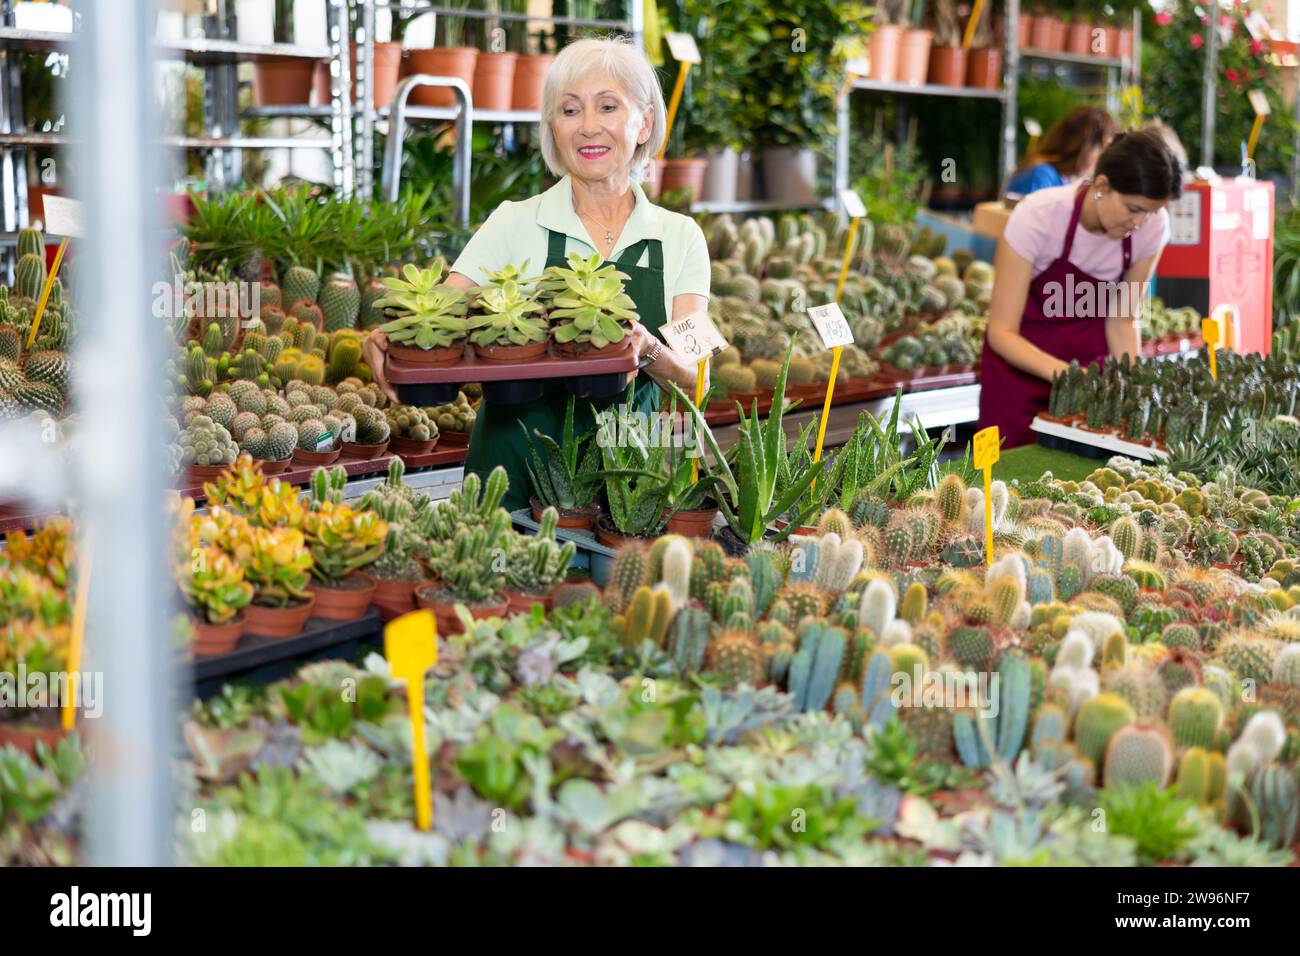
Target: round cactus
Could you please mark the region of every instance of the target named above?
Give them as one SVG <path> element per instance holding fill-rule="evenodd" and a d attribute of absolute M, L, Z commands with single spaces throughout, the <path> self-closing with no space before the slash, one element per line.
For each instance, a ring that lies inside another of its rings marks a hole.
<path fill-rule="evenodd" d="M 922 674 L 929 670 L 929 661 L 924 651 L 919 647 L 913 644 L 898 644 L 887 650 L 893 673 L 914 676 L 918 671 Z"/>
<path fill-rule="evenodd" d="M 732 688 L 744 683 L 757 687 L 763 683 L 767 670 L 766 660 L 758 645 L 749 633 L 728 630 L 709 643 L 706 668 L 719 676 L 724 687 Z"/>
<path fill-rule="evenodd" d="M 1223 719 L 1223 705 L 1215 693 L 1202 687 L 1186 687 L 1175 695 L 1169 706 L 1168 721 L 1174 744 L 1177 748 L 1192 747 L 1211 748 Z"/>
<path fill-rule="evenodd" d="M 1293 687 L 1300 687 L 1300 644 L 1288 644 L 1281 649 L 1274 661 L 1272 676 L 1273 682 Z"/>
<path fill-rule="evenodd" d="M 986 627 L 972 626 L 958 626 L 947 635 L 947 647 L 949 656 L 964 669 L 986 670 L 995 652 L 995 642 L 991 633 Z"/>
<path fill-rule="evenodd" d="M 940 513 L 945 521 L 960 522 L 965 518 L 965 504 L 966 486 L 959 474 L 949 474 L 944 477 L 939 485 L 936 497 Z"/>
<path fill-rule="evenodd" d="M 1219 648 L 1218 657 L 1239 679 L 1255 681 L 1261 683 L 1269 681 L 1272 677 L 1273 663 L 1277 653 L 1275 643 L 1266 640 L 1247 637 L 1239 637 L 1228 641 Z"/>
<path fill-rule="evenodd" d="M 1198 651 L 1200 647 L 1200 634 L 1196 627 L 1186 623 L 1179 622 L 1169 624 L 1162 630 L 1160 639 L 1161 643 L 1170 648 L 1181 648 L 1192 651 Z"/>
<path fill-rule="evenodd" d="M 1169 743 L 1160 729 L 1146 726 L 1123 726 L 1111 736 L 1105 752 L 1102 777 L 1106 786 L 1129 784 L 1135 785 L 1153 781 L 1160 788 L 1167 786 L 1172 768 L 1172 755 Z"/>
<path fill-rule="evenodd" d="M 1119 518 L 1112 526 L 1110 530 L 1110 535 L 1115 545 L 1126 560 L 1131 560 L 1138 556 L 1140 542 L 1142 537 L 1142 531 L 1135 518 L 1130 515 Z"/>
<path fill-rule="evenodd" d="M 1158 720 L 1163 716 L 1168 704 L 1169 694 L 1159 676 L 1139 663 L 1133 663 L 1106 673 L 1103 683 L 1106 691 L 1122 698 L 1133 708 L 1137 719 L 1147 722 Z"/>
<path fill-rule="evenodd" d="M 1101 693 L 1084 701 L 1079 710 L 1075 725 L 1075 741 L 1081 755 L 1091 760 L 1096 767 L 1102 767 L 1107 745 L 1116 731 L 1135 721 L 1136 717 L 1133 709 L 1126 700 L 1113 693 Z"/>

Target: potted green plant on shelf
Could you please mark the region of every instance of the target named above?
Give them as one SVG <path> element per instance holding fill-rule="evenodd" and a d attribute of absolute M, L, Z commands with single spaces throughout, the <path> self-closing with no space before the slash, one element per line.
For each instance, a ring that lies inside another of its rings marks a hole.
<path fill-rule="evenodd" d="M 313 561 L 302 532 L 292 527 L 262 527 L 249 525 L 234 543 L 231 557 L 244 568 L 246 578 L 254 585 L 254 598 L 246 609 L 246 633 L 272 638 L 294 637 L 301 632 L 311 614 L 315 598 L 309 587 Z"/>
<path fill-rule="evenodd" d="M 475 353 L 479 358 L 489 361 L 519 362 L 538 358 L 546 352 L 549 327 L 545 307 L 534 294 L 527 292 L 515 279 L 505 279 L 498 285 L 477 288 L 469 316 L 469 338 Z"/>
<path fill-rule="evenodd" d="M 553 508 L 557 511 L 559 527 L 591 530 L 600 511 L 598 499 L 603 477 L 600 473 L 601 457 L 600 450 L 594 440 L 594 428 L 578 435 L 574 424 L 575 398 L 571 395 L 568 400 L 564 423 L 559 442 L 534 428 L 532 437 L 524 425 L 520 424 L 529 453 L 525 463 L 533 490 L 530 504 L 534 520 L 541 521 L 544 508 Z"/>
<path fill-rule="evenodd" d="M 962 29 L 954 0 L 934 0 L 934 20 L 935 28 L 929 58 L 928 80 L 930 84 L 958 87 L 964 85 L 966 69 L 966 51 L 962 46 Z"/>
<path fill-rule="evenodd" d="M 630 329 L 638 319 L 634 303 L 624 290 L 624 282 L 629 278 L 612 264 L 604 265 L 598 253 L 586 258 L 578 253 L 569 253 L 568 267 L 548 266 L 539 284 L 539 294 L 549 299 L 551 307 L 549 318 L 552 324 L 552 336 L 561 351 L 568 355 L 593 357 L 605 349 L 618 352 L 631 344 Z"/>
<path fill-rule="evenodd" d="M 497 507 L 486 523 L 470 528 L 461 528 L 453 537 L 432 542 L 427 562 L 435 581 L 416 592 L 417 604 L 434 612 L 440 634 L 458 634 L 465 629 L 456 607 L 462 605 L 474 619 L 503 616 L 508 609 L 504 594 L 506 579 L 499 557 L 504 554 L 512 535 L 509 513 Z"/>
<path fill-rule="evenodd" d="M 419 558 L 428 551 L 429 521 L 432 515 L 431 499 L 403 483 L 405 467 L 400 457 L 394 457 L 390 462 L 386 481 L 365 494 L 359 502 L 360 507 L 375 514 L 386 523 L 388 531 L 382 554 L 366 570 L 376 585 L 372 601 L 384 619 L 390 619 L 415 608 L 415 592 L 428 583 L 428 573 Z"/>
<path fill-rule="evenodd" d="M 362 571 L 382 555 L 388 532 L 387 524 L 377 515 L 367 510 L 354 510 L 345 502 L 324 501 L 315 505 L 304 517 L 303 532 L 313 561 L 311 571 L 314 581 L 310 588 L 316 597 L 315 616 L 336 620 L 353 620 L 364 614 L 375 591 L 375 581 Z M 325 469 L 318 469 L 313 478 L 313 485 L 327 479 Z M 340 466 L 338 471 L 347 480 Z"/>
<path fill-rule="evenodd" d="M 598 517 L 595 528 L 598 543 L 615 549 L 633 540 L 654 537 L 662 533 L 669 517 L 664 505 L 668 489 L 668 476 L 665 470 L 666 450 L 662 442 L 654 442 L 637 427 L 636 423 L 620 423 L 617 412 L 611 409 L 597 416 L 595 443 L 600 450 L 603 466 L 600 475 L 604 482 L 607 510 Z M 624 404 L 631 407 L 634 386 L 629 385 Z"/>
<path fill-rule="evenodd" d="M 476 66 L 480 54 L 477 48 L 465 45 L 466 18 L 452 12 L 437 14 L 436 31 L 442 42 L 432 48 L 412 49 L 407 51 L 407 75 L 425 75 L 460 78 L 466 85 L 473 97 Z M 431 87 L 418 87 L 411 92 L 410 101 L 413 105 L 435 107 L 450 107 L 457 103 L 454 94 L 445 88 Z M 446 0 L 441 7 L 453 11 L 468 10 L 474 6 L 474 0 Z"/>
<path fill-rule="evenodd" d="M 296 57 L 269 56 L 258 59 L 254 64 L 254 94 L 256 106 L 307 105 L 310 99 L 316 62 L 309 59 Z M 275 43 L 288 45 L 295 42 L 293 17 L 295 0 L 275 0 L 273 11 L 273 34 Z"/>
<path fill-rule="evenodd" d="M 560 545 L 555 536 L 559 515 L 552 506 L 543 511 L 537 535 L 513 534 L 506 547 L 505 559 L 506 597 L 509 611 L 526 612 L 535 604 L 540 604 L 549 612 L 551 605 L 550 590 L 564 579 L 576 553 L 576 545 L 570 541 Z"/>
<path fill-rule="evenodd" d="M 402 278 L 384 277 L 382 281 L 389 293 L 374 304 L 383 309 L 391 319 L 379 328 L 389 339 L 389 356 L 403 361 L 423 365 L 453 365 L 462 358 L 469 329 L 467 298 L 464 292 L 442 283 L 442 265 L 436 261 L 432 267 L 421 269 L 409 263 L 402 269 Z"/>

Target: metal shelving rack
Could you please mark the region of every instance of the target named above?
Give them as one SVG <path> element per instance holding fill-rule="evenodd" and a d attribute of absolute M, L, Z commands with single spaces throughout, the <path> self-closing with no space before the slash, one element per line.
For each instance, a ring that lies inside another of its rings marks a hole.
<path fill-rule="evenodd" d="M 228 188 L 241 181 L 243 149 L 326 149 L 331 155 L 335 187 L 349 195 L 353 185 L 351 102 L 341 94 L 350 84 L 346 46 L 347 0 L 327 0 L 328 46 L 319 48 L 293 44 L 252 44 L 235 41 L 234 0 L 215 0 L 210 14 L 203 16 L 204 37 L 155 39 L 150 46 L 157 61 L 182 61 L 205 67 L 204 113 L 206 136 L 163 136 L 161 142 L 168 147 L 209 151 L 209 180 L 216 188 Z M 259 117 L 310 117 L 330 119 L 329 135 L 311 138 L 241 135 L 238 107 L 237 65 L 272 58 L 290 57 L 330 61 L 332 104 L 324 107 L 263 107 L 253 112 Z M 27 178 L 24 150 L 29 147 L 71 146 L 75 139 L 63 133 L 28 133 L 22 111 L 21 77 L 15 65 L 7 55 L 2 62 L 0 120 L 0 241 L 11 241 L 18 228 L 28 225 Z M 75 52 L 81 41 L 78 34 L 19 29 L 14 24 L 13 0 L 0 0 L 0 51 Z"/>

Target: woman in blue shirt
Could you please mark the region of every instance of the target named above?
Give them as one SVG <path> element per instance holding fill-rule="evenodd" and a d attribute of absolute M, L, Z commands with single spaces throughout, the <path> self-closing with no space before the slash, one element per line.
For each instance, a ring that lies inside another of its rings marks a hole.
<path fill-rule="evenodd" d="M 1098 107 L 1080 106 L 1056 122 L 1041 139 L 1034 150 L 1014 173 L 1007 185 L 1007 195 L 1022 197 L 1037 190 L 1061 185 L 1090 177 L 1099 156 L 1117 133 L 1117 124 L 1108 112 Z"/>

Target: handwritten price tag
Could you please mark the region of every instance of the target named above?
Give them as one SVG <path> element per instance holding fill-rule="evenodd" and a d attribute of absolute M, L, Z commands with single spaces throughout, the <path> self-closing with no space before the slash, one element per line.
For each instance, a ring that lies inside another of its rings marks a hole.
<path fill-rule="evenodd" d="M 680 63 L 690 63 L 697 64 L 701 62 L 701 57 L 694 37 L 689 34 L 678 32 L 666 32 L 665 38 L 673 57 Z"/>
<path fill-rule="evenodd" d="M 855 190 L 846 188 L 839 192 L 840 200 L 846 214 L 851 218 L 865 218 L 867 214 L 865 206 L 862 200 Z"/>
<path fill-rule="evenodd" d="M 1248 94 L 1248 99 L 1254 111 L 1257 116 L 1267 116 L 1271 114 L 1271 109 L 1266 96 L 1263 90 L 1251 90 Z"/>
<path fill-rule="evenodd" d="M 991 426 L 976 433 L 973 439 L 973 462 L 975 467 L 981 469 L 989 467 L 998 462 L 1000 457 L 1000 434 L 997 426 Z"/>
<path fill-rule="evenodd" d="M 84 237 L 82 204 L 77 200 L 62 196 L 48 195 L 43 198 L 44 206 L 45 230 L 48 234 L 78 238 Z"/>
<path fill-rule="evenodd" d="M 854 344 L 853 333 L 838 303 L 831 303 L 810 307 L 807 312 L 827 349 L 846 346 Z"/>
<path fill-rule="evenodd" d="M 726 348 L 728 344 L 706 312 L 697 312 L 676 321 L 668 323 L 661 327 L 661 332 L 669 347 L 679 355 L 691 361 L 697 361 L 710 356 Z"/>

